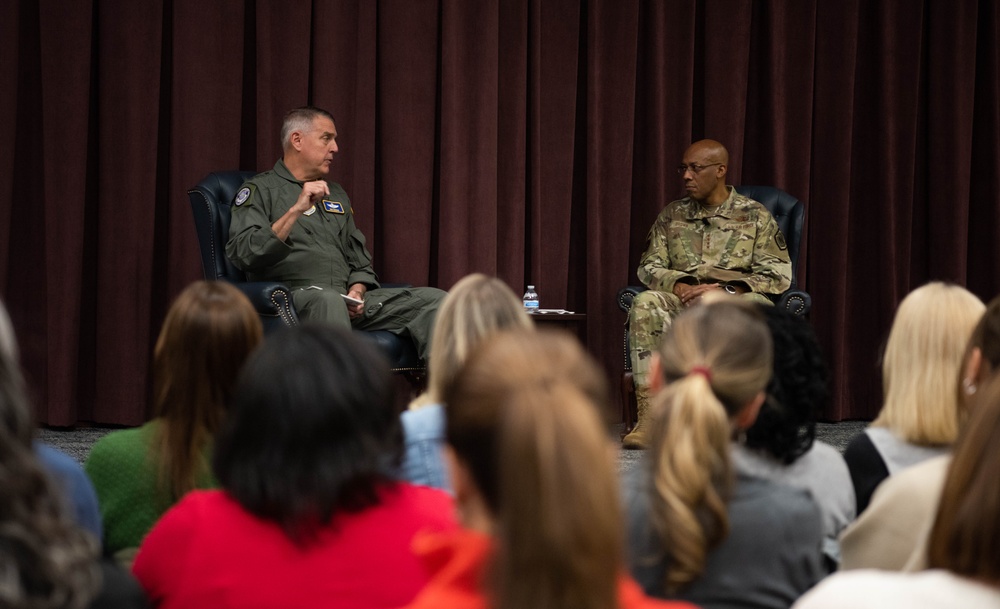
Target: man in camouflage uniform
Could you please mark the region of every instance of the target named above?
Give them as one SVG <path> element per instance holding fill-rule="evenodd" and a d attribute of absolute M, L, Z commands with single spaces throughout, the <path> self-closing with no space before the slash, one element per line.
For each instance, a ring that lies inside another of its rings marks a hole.
<path fill-rule="evenodd" d="M 629 321 L 630 354 L 637 399 L 638 421 L 634 430 L 622 440 L 625 448 L 643 448 L 648 444 L 644 429 L 650 399 L 649 380 L 650 359 L 675 316 L 685 308 L 697 304 L 706 293 L 721 291 L 755 302 L 771 303 L 766 295 L 777 295 L 788 289 L 791 283 L 791 264 L 785 241 L 774 219 L 762 204 L 739 194 L 726 183 L 728 151 L 717 141 L 703 140 L 693 144 L 685 153 L 677 172 L 682 176 L 688 196 L 672 202 L 660 213 L 647 238 L 647 247 L 638 269 L 639 279 L 650 289 L 637 295 L 630 310 Z"/>
<path fill-rule="evenodd" d="M 337 149 L 336 128 L 331 114 L 318 108 L 306 107 L 289 111 L 283 122 L 281 137 L 284 152 L 272 170 L 255 176 L 240 188 L 233 203 L 229 240 L 226 246 L 226 255 L 254 281 L 275 280 L 287 283 L 292 290 L 292 299 L 302 319 L 320 320 L 364 330 L 384 330 L 411 337 L 421 358 L 426 361 L 434 318 L 445 292 L 432 288 L 385 289 L 380 287 L 363 234 L 356 227 L 349 199 L 341 186 L 325 179 Z M 345 294 L 363 303 L 353 304 L 343 298 Z"/>

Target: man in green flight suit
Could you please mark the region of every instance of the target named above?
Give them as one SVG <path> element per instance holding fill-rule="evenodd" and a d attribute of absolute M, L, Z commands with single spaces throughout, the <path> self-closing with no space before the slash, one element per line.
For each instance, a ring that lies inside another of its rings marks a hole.
<path fill-rule="evenodd" d="M 646 249 L 637 272 L 639 279 L 650 289 L 637 295 L 630 310 L 629 323 L 630 355 L 636 392 L 638 421 L 634 429 L 623 440 L 624 448 L 645 448 L 648 443 L 645 427 L 650 401 L 649 379 L 650 361 L 674 317 L 682 310 L 698 303 L 708 292 L 724 292 L 752 301 L 770 304 L 768 296 L 782 294 L 791 284 L 791 265 L 786 243 L 773 217 L 762 204 L 739 194 L 726 183 L 728 152 L 718 141 L 702 140 L 691 145 L 683 156 L 683 163 L 676 169 L 684 181 L 687 197 L 667 204 L 649 231 Z"/>
<path fill-rule="evenodd" d="M 233 202 L 229 240 L 226 246 L 226 255 L 254 281 L 273 280 L 288 283 L 297 312 L 305 320 L 320 320 L 364 330 L 384 330 L 411 337 L 421 358 L 426 361 L 434 318 L 445 292 L 434 288 L 381 288 L 372 266 L 365 238 L 355 224 L 349 197 L 340 185 L 326 180 L 334 154 L 338 151 L 336 127 L 331 113 L 318 108 L 304 107 L 287 112 L 281 130 L 283 156 L 271 170 L 257 175 L 242 185 Z M 344 294 L 362 303 L 357 304 L 345 299 Z"/>

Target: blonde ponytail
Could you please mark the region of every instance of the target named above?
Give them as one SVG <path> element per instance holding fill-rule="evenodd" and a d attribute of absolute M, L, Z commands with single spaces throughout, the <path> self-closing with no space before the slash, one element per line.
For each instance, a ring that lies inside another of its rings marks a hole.
<path fill-rule="evenodd" d="M 708 552 L 728 535 L 727 503 L 734 479 L 729 452 L 733 432 L 732 419 L 765 388 L 770 378 L 772 362 L 772 340 L 762 316 L 750 306 L 730 301 L 722 301 L 691 308 L 675 320 L 659 351 L 662 370 L 667 386 L 654 400 L 651 422 L 650 468 L 652 524 L 662 543 L 666 558 L 665 589 L 675 594 L 702 575 Z"/>
<path fill-rule="evenodd" d="M 653 439 L 651 448 L 652 488 L 652 525 L 668 549 L 668 565 L 664 587 L 671 595 L 698 578 L 704 570 L 708 551 L 728 534 L 727 501 L 732 482 L 732 474 L 728 454 L 731 429 L 726 411 L 713 393 L 707 379 L 700 375 L 689 375 L 671 385 L 656 397 L 651 432 Z"/>

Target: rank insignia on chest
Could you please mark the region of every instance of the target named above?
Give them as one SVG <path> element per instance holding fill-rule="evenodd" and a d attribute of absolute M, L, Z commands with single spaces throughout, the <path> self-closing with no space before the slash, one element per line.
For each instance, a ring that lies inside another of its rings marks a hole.
<path fill-rule="evenodd" d="M 304 212 L 305 217 L 306 216 L 310 216 L 314 214 L 317 210 L 316 206 L 314 205 Z"/>
<path fill-rule="evenodd" d="M 344 207 L 342 203 L 328 200 L 323 200 L 324 211 L 331 213 L 341 214 L 345 213 Z"/>

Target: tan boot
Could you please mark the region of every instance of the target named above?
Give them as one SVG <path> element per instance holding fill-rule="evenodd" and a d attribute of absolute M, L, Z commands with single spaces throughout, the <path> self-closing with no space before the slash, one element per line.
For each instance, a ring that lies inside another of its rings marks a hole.
<path fill-rule="evenodd" d="M 637 414 L 637 421 L 631 432 L 624 437 L 622 441 L 623 448 L 628 449 L 643 449 L 647 448 L 649 441 L 644 427 L 648 418 L 650 403 L 650 397 L 648 388 L 636 388 Z"/>

